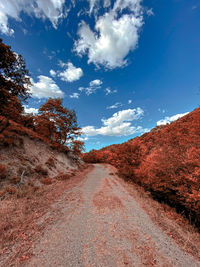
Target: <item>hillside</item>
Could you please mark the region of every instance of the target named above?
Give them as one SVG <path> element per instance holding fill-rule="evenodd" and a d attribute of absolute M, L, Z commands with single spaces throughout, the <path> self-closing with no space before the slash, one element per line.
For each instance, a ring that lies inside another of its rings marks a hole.
<path fill-rule="evenodd" d="M 161 127 L 157 127 L 139 137 L 130 140 L 122 144 L 109 146 L 98 150 L 93 150 L 88 153 L 84 154 L 83 158 L 85 162 L 94 163 L 109 163 L 116 167 L 119 173 L 124 179 L 132 181 L 151 193 L 152 196 L 161 202 L 166 203 L 175 208 L 178 212 L 182 213 L 199 228 L 200 226 L 200 138 L 200 107 L 192 112 L 176 121 Z"/>
<path fill-rule="evenodd" d="M 0 159 L 0 196 L 2 200 L 5 195 L 16 193 L 20 194 L 21 188 L 26 185 L 30 185 L 34 188 L 42 185 L 43 184 L 51 184 L 54 178 L 59 179 L 64 175 L 70 177 L 78 168 L 82 163 L 78 156 L 64 147 L 62 150 L 56 146 L 47 139 L 33 131 L 33 130 L 23 126 L 13 121 L 9 120 L 9 125 L 0 134 L 0 152 L 1 150 Z M 3 122 L 4 117 L 1 117 L 1 122 Z M 1 123 L 1 129 L 3 124 Z"/>
<path fill-rule="evenodd" d="M 40 233 L 41 229 L 36 224 L 38 218 L 45 214 L 54 201 L 58 199 L 63 192 L 70 189 L 80 180 L 79 171 L 83 172 L 85 166 L 78 156 L 72 152 L 67 150 L 59 151 L 58 147 L 53 146 L 49 141 L 32 130 L 11 120 L 5 129 L 3 126 L 6 118 L 0 117 L 0 205 L 0 217 L 2 218 L 0 224 L 0 255 L 4 255 L 5 251 L 10 251 L 17 243 L 22 244 L 25 232 L 29 231 L 29 235 L 30 241 L 36 233 Z"/>

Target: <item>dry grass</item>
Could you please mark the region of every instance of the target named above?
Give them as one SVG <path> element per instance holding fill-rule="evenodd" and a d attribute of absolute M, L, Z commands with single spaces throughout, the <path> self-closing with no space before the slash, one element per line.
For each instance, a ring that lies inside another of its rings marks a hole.
<path fill-rule="evenodd" d="M 16 184 L 20 182 L 20 177 L 18 176 L 13 176 L 9 177 L 9 180 L 11 184 Z"/>
<path fill-rule="evenodd" d="M 45 185 L 38 187 L 31 185 L 25 185 L 18 189 L 14 186 L 7 188 L 7 192 L 12 192 L 12 194 L 7 195 L 5 199 L 1 201 L 0 212 L 0 258 L 1 266 L 10 266 L 15 263 L 16 265 L 11 266 L 19 266 L 23 261 L 28 259 L 31 255 L 31 246 L 37 237 L 45 227 L 47 224 L 39 225 L 37 224 L 37 220 L 43 216 L 57 199 L 62 195 L 64 191 L 69 190 L 79 182 L 82 180 L 85 175 L 81 171 L 81 175 L 76 175 L 73 179 L 59 180 L 54 179 L 54 183 L 47 186 Z M 86 174 L 90 169 L 89 167 L 85 172 Z"/>
<path fill-rule="evenodd" d="M 142 187 L 136 185 L 132 182 L 126 182 L 122 179 L 119 179 L 120 183 L 122 183 L 127 190 L 130 195 L 134 196 L 151 219 L 156 224 L 169 236 L 183 249 L 187 252 L 191 254 L 200 261 L 200 234 L 197 228 L 189 222 L 187 218 L 185 218 L 183 214 L 178 214 L 175 209 L 164 203 L 160 203 L 153 199 L 150 193 L 145 191 Z M 135 188 L 137 189 L 137 193 L 135 192 Z"/>

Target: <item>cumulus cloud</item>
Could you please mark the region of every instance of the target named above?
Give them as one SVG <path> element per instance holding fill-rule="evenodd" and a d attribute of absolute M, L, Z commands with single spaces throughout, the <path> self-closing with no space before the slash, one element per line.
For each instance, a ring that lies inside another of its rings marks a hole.
<path fill-rule="evenodd" d="M 91 14 L 94 9 L 95 5 L 98 4 L 99 0 L 89 0 L 90 9 L 89 13 Z"/>
<path fill-rule="evenodd" d="M 118 102 L 113 105 L 107 107 L 107 109 L 113 109 L 118 108 L 122 106 L 122 103 Z"/>
<path fill-rule="evenodd" d="M 38 113 L 38 109 L 36 108 L 30 108 L 26 105 L 24 105 L 24 109 L 25 113 L 30 114 L 37 114 Z"/>
<path fill-rule="evenodd" d="M 86 137 L 77 137 L 77 140 L 82 141 L 83 141 L 83 142 L 88 140 L 90 138 Z"/>
<path fill-rule="evenodd" d="M 56 71 L 55 71 L 51 69 L 49 72 L 52 77 L 55 77 L 56 75 Z"/>
<path fill-rule="evenodd" d="M 84 22 L 81 23 L 78 32 L 79 39 L 75 42 L 74 46 L 74 50 L 81 56 L 87 53 L 88 57 L 88 63 L 93 63 L 97 66 L 103 65 L 105 68 L 112 69 L 117 67 L 121 67 L 127 63 L 126 57 L 130 51 L 135 50 L 137 46 L 139 35 L 139 31 L 143 24 L 142 6 L 140 4 L 141 0 L 117 0 L 114 5 L 113 9 L 106 13 L 102 16 L 97 19 L 95 26 L 95 31 L 93 32 L 88 25 Z"/>
<path fill-rule="evenodd" d="M 80 87 L 77 89 L 81 92 L 86 92 L 84 93 L 88 96 L 95 93 L 96 91 L 99 87 Z"/>
<path fill-rule="evenodd" d="M 97 89 L 101 88 L 101 86 L 103 82 L 101 80 L 97 79 L 95 80 L 94 80 L 90 82 L 88 87 L 80 87 L 77 89 L 81 92 L 85 92 L 85 94 L 89 96 L 90 95 L 95 93 Z"/>
<path fill-rule="evenodd" d="M 66 63 L 67 64 L 63 63 L 62 66 L 62 67 L 66 67 L 66 68 L 63 72 L 59 72 L 58 76 L 62 79 L 61 80 L 68 82 L 72 82 L 78 80 L 83 76 L 83 72 L 81 68 L 77 68 L 70 62 Z"/>
<path fill-rule="evenodd" d="M 102 81 L 98 79 L 92 81 L 88 84 L 92 87 L 94 87 L 102 85 Z"/>
<path fill-rule="evenodd" d="M 82 128 L 82 132 L 87 136 L 103 135 L 104 136 L 126 136 L 137 133 L 145 132 L 148 129 L 144 129 L 140 126 L 133 126 L 132 123 L 133 121 L 137 120 L 143 116 L 144 111 L 140 108 L 139 107 L 135 109 L 132 109 L 122 110 L 113 114 L 110 118 L 101 120 L 103 124 L 101 128 L 96 128 L 93 126 L 87 126 Z"/>
<path fill-rule="evenodd" d="M 162 125 L 164 125 L 171 122 L 176 120 L 188 114 L 190 112 L 185 112 L 187 113 L 177 114 L 175 115 L 170 117 L 166 117 L 163 119 L 157 122 L 157 126 Z"/>
<path fill-rule="evenodd" d="M 2 3 L 0 3 L 0 29 L 1 33 L 6 35 L 10 36 L 14 34 L 14 30 L 10 28 L 9 29 L 8 22 L 8 17 L 6 13 L 4 13 L 4 11 L 2 7 Z"/>
<path fill-rule="evenodd" d="M 31 81 L 32 85 L 30 89 L 30 93 L 32 94 L 32 97 L 39 98 L 48 98 L 50 97 L 55 98 L 57 97 L 62 98 L 64 97 L 64 93 L 61 91 L 59 87 L 52 78 L 46 76 L 40 75 L 36 78 L 38 78 L 38 82 L 34 82 L 34 81 L 32 78 Z"/>
<path fill-rule="evenodd" d="M 90 8 L 89 13 L 91 14 L 92 12 L 96 13 L 98 10 L 100 6 L 99 5 L 100 1 L 98 0 L 88 0 Z M 103 5 L 104 8 L 106 8 L 110 6 L 111 5 L 111 1 L 109 0 L 104 0 Z"/>
<path fill-rule="evenodd" d="M 72 94 L 71 93 L 70 98 L 74 98 L 78 99 L 80 95 L 80 94 L 76 92 Z"/>
<path fill-rule="evenodd" d="M 64 10 L 64 6 L 65 0 L 31 0 L 27 1 L 21 0 L 8 0 L 4 1 L 1 1 L 0 6 L 0 30 L 3 34 L 8 35 L 12 35 L 15 31 L 9 27 L 9 18 L 14 19 L 17 21 L 21 21 L 20 15 L 23 12 L 29 15 L 33 15 L 37 18 L 48 19 L 50 20 L 54 28 L 56 28 L 58 23 L 58 20 L 63 17 L 66 16 L 66 12 Z"/>
<path fill-rule="evenodd" d="M 104 0 L 104 8 L 106 8 L 110 6 L 111 4 L 111 0 Z"/>

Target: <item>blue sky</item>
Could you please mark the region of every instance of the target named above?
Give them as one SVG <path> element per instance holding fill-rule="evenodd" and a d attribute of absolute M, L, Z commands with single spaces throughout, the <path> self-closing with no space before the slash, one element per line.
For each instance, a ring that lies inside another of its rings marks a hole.
<path fill-rule="evenodd" d="M 0 27 L 1 37 L 5 43 L 11 45 L 12 50 L 23 55 L 30 73 L 33 85 L 31 89 L 32 95 L 26 106 L 26 112 L 36 111 L 49 97 L 62 97 L 64 106 L 76 110 L 79 125 L 83 128 L 84 135 L 82 136 L 87 150 L 100 148 L 115 143 L 120 143 L 143 133 L 158 125 L 167 123 L 176 119 L 198 107 L 200 102 L 200 0 L 114 0 L 85 0 L 81 1 L 49 0 L 32 0 L 28 1 L 18 0 L 13 1 L 8 0 L 0 4 Z"/>

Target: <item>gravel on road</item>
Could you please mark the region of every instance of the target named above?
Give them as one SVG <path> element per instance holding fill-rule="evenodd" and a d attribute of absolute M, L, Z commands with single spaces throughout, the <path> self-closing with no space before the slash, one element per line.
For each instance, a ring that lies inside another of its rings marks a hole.
<path fill-rule="evenodd" d="M 40 238 L 34 245 L 32 258 L 23 264 L 25 266 L 40 266 L 44 267 L 57 266 L 89 266 L 101 267 L 112 266 L 170 266 L 191 267 L 200 266 L 200 261 L 185 251 L 155 223 L 145 211 L 137 200 L 125 188 L 115 173 L 115 169 L 111 165 L 95 164 L 93 169 L 82 182 L 70 191 L 65 192 L 61 199 L 55 204 L 61 211 L 53 224 L 50 224 Z M 46 215 L 51 217 L 51 214 Z"/>

